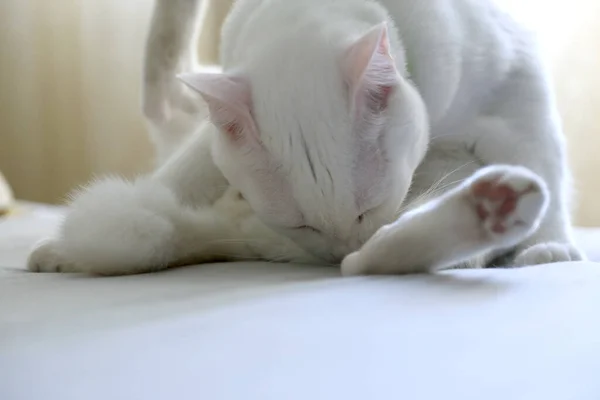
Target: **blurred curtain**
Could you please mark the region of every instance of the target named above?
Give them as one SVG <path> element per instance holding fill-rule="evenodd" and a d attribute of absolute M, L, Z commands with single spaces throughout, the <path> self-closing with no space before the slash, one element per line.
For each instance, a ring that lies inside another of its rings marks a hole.
<path fill-rule="evenodd" d="M 92 174 L 115 173 L 130 175 L 149 169 L 152 163 L 152 152 L 139 111 L 140 77 L 143 46 L 153 1 L 146 0 L 1 0 L 0 8 L 0 170 L 6 175 L 18 197 L 41 201 L 59 202 L 71 188 L 88 180 Z M 538 32 L 550 59 L 553 70 L 579 196 L 576 210 L 577 222 L 584 225 L 600 225 L 600 178 L 600 123 L 596 121 L 596 113 L 600 108 L 600 23 L 600 3 L 596 0 L 572 0 L 568 2 L 552 2 L 545 0 L 495 0 L 504 4 Z M 233 0 L 209 0 L 199 47 L 201 62 L 214 63 L 217 57 L 219 27 Z"/>

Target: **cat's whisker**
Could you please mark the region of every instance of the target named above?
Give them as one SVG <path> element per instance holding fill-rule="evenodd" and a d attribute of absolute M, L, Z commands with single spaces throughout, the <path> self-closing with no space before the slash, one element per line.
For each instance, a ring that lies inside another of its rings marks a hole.
<path fill-rule="evenodd" d="M 459 179 L 451 182 L 447 182 L 444 186 L 440 186 L 448 177 L 457 172 L 461 169 L 473 163 L 473 161 L 464 164 L 447 173 L 442 177 L 437 180 L 426 190 L 415 197 L 406 202 L 400 204 L 395 213 L 396 216 L 398 217 L 408 210 L 413 208 L 425 202 L 434 197 L 439 193 L 444 191 L 446 188 L 461 182 L 464 179 Z"/>

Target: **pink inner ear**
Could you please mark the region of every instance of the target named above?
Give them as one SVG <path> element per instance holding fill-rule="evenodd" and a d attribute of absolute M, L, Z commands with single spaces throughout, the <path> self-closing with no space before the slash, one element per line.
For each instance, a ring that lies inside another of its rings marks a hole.
<path fill-rule="evenodd" d="M 398 83 L 399 76 L 391 53 L 387 23 L 383 23 L 376 26 L 350 46 L 344 59 L 344 72 L 351 91 L 353 108 L 355 113 L 360 114 L 364 112 L 377 113 L 382 111 L 387 107 L 389 98 L 394 89 Z"/>
<path fill-rule="evenodd" d="M 388 29 L 386 22 L 374 27 L 350 46 L 345 54 L 343 61 L 343 70 L 349 89 L 352 112 L 355 119 L 354 124 L 354 131 L 356 136 L 354 157 L 356 161 L 353 173 L 354 177 L 356 202 L 359 209 L 366 210 L 378 203 L 378 195 L 385 192 L 385 186 L 390 183 L 386 180 L 389 175 L 389 162 L 387 156 L 386 141 L 382 140 L 386 130 L 382 129 L 385 125 L 387 114 L 383 112 L 387 109 L 391 96 L 400 83 L 400 77 L 391 53 Z"/>
<path fill-rule="evenodd" d="M 232 139 L 236 140 L 247 139 L 257 139 L 258 133 L 251 112 L 251 92 L 249 83 L 244 78 L 232 77 L 219 73 L 190 73 L 177 76 L 179 79 L 191 88 L 201 94 L 204 99 L 208 104 L 212 121 L 218 127 Z"/>

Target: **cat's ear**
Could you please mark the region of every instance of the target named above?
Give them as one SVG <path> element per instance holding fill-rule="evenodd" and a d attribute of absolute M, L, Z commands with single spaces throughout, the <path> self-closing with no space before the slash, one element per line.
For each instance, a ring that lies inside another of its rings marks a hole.
<path fill-rule="evenodd" d="M 387 108 L 389 98 L 399 83 L 400 78 L 393 58 L 391 54 L 388 28 L 385 22 L 374 27 L 356 41 L 345 52 L 343 62 L 343 71 L 350 90 L 352 108 L 356 117 L 365 117 L 364 113 L 378 114 Z"/>
<path fill-rule="evenodd" d="M 221 73 L 189 73 L 178 75 L 179 79 L 202 96 L 208 105 L 212 122 L 232 140 L 236 142 L 249 139 L 257 139 L 257 129 L 251 113 L 251 89 L 249 84 L 244 78 L 236 77 L 231 77 Z"/>
<path fill-rule="evenodd" d="M 385 124 L 386 112 L 391 96 L 402 82 L 391 53 L 388 28 L 386 22 L 374 27 L 348 47 L 343 59 L 343 71 L 349 90 L 351 110 L 354 120 L 357 137 L 355 158 L 360 161 L 357 165 L 355 187 L 355 193 L 357 204 L 361 210 L 366 210 L 375 206 L 382 201 L 381 194 L 387 192 L 386 186 L 390 186 L 389 173 L 385 142 L 381 140 L 381 136 L 385 131 L 381 129 Z"/>

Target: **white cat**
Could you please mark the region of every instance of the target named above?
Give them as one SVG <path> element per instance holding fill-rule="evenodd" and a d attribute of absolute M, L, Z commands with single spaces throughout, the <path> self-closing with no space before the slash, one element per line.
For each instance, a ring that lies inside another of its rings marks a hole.
<path fill-rule="evenodd" d="M 449 267 L 486 265 L 499 256 L 513 255 L 510 266 L 583 259 L 581 252 L 573 245 L 568 210 L 569 183 L 560 123 L 548 77 L 529 34 L 488 0 L 302 0 L 237 0 L 223 28 L 221 56 L 223 72 L 199 72 L 193 57 L 200 0 L 157 0 L 147 51 L 145 78 L 144 112 L 152 127 L 162 163 L 154 174 L 131 183 L 112 178 L 93 184 L 77 195 L 58 235 L 41 243 L 30 256 L 29 268 L 38 271 L 80 271 L 104 274 L 134 273 L 214 260 L 259 259 L 302 262 L 340 263 L 344 274 L 419 272 Z M 211 122 L 203 123 L 204 113 L 198 92 L 208 104 Z"/>

